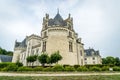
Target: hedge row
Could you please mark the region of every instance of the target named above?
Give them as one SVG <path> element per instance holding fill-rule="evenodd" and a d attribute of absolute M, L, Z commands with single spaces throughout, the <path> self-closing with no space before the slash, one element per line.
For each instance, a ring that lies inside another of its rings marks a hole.
<path fill-rule="evenodd" d="M 57 65 L 49 67 L 40 67 L 42 66 L 31 68 L 33 67 L 26 67 L 19 64 L 21 63 L 17 64 L 19 63 L 15 64 L 17 63 L 0 63 L 0 71 L 55 71 L 53 72 L 58 71 L 68 71 L 66 72 L 72 71 L 76 71 L 80 72 L 85 71 L 109 71 L 109 68 L 111 67 L 107 66 L 101 66 L 103 67 L 93 66 L 89 67 L 76 65 L 75 66 L 63 65 L 65 66 L 59 65 Z M 120 67 L 116 66 L 112 67 L 113 69 L 113 71 L 120 71 Z"/>

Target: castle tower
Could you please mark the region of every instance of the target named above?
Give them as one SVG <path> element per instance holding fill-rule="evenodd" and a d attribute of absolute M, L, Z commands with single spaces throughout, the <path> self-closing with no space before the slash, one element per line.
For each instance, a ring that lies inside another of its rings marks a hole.
<path fill-rule="evenodd" d="M 42 46 L 43 44 L 42 49 L 42 51 L 47 53 L 49 55 L 55 52 L 56 51 L 60 51 L 60 55 L 61 54 L 63 58 L 59 63 L 60 64 L 66 64 L 73 65 L 77 64 L 84 65 L 84 53 L 83 44 L 82 44 L 80 39 L 78 39 L 77 34 L 74 30 L 73 27 L 73 19 L 70 14 L 69 14 L 67 19 L 64 20 L 61 16 L 59 12 L 59 10 L 56 15 L 53 19 L 51 18 L 49 18 L 49 14 L 45 14 L 47 15 L 43 18 L 43 25 L 41 33 L 42 41 L 43 41 Z"/>

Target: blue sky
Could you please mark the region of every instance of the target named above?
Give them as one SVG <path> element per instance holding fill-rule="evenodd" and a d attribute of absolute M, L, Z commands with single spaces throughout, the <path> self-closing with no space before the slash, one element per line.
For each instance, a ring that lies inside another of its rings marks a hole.
<path fill-rule="evenodd" d="M 102 57 L 110 56 L 119 57 L 120 55 L 120 8 L 120 0 L 0 0 L 0 46 L 5 49 L 8 50 L 12 50 L 13 52 L 14 47 L 14 43 L 17 38 L 18 41 L 22 41 L 28 34 L 28 36 L 34 33 L 35 34 L 40 35 L 40 33 L 42 25 L 42 20 L 46 13 L 48 13 L 52 19 L 56 14 L 57 12 L 57 8 L 59 8 L 61 16 L 65 19 L 67 18 L 69 13 L 70 13 L 73 18 L 74 23 L 74 27 L 75 31 L 79 34 L 79 37 L 81 37 L 85 48 L 89 48 L 90 47 L 100 51 Z"/>

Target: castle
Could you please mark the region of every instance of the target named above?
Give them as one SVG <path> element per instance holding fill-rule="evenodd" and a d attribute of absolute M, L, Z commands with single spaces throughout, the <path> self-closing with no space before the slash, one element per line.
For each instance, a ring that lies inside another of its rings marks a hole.
<path fill-rule="evenodd" d="M 57 63 L 61 64 L 78 65 L 85 65 L 85 58 L 84 45 L 81 41 L 81 38 L 78 38 L 78 35 L 73 28 L 73 19 L 70 14 L 69 14 L 67 19 L 64 20 L 59 13 L 59 10 L 54 18 L 49 18 L 49 14 L 45 14 L 47 15 L 43 18 L 42 30 L 41 31 L 41 36 L 33 34 L 29 36 L 25 36 L 27 37 L 21 42 L 15 42 L 14 52 L 12 62 L 16 62 L 18 61 L 22 62 L 25 67 L 27 64 L 26 58 L 31 55 L 40 55 L 43 53 L 41 52 L 45 52 L 49 55 L 50 55 L 56 51 L 59 51 L 61 56 L 64 58 L 62 60 Z M 37 61 L 33 64 L 36 65 L 36 66 L 41 64 Z M 102 64 L 100 63 L 95 63 L 98 64 Z"/>

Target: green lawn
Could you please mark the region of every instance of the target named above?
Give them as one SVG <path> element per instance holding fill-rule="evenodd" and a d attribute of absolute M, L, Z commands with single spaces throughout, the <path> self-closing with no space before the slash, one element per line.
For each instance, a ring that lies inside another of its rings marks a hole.
<path fill-rule="evenodd" d="M 30 76 L 24 77 L 14 77 L 4 76 L 0 76 L 0 80 L 120 80 L 120 75 L 111 75 L 107 76 L 74 76 L 60 77 L 28 77 Z"/>

